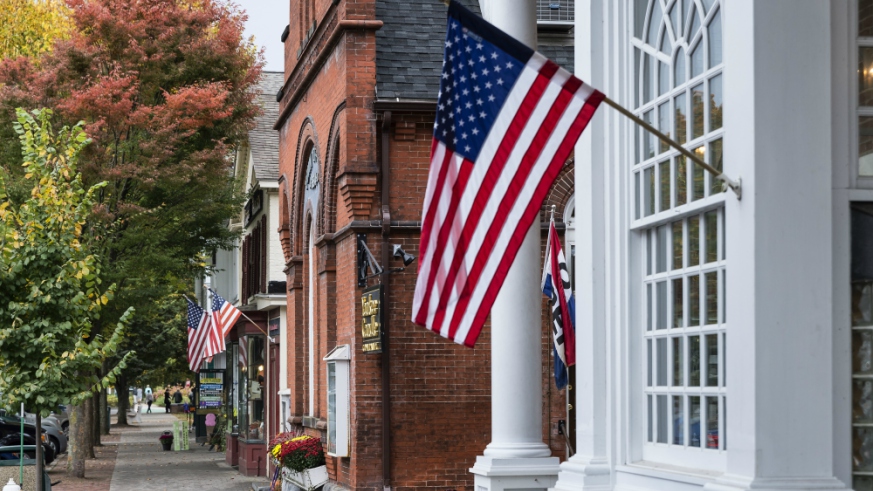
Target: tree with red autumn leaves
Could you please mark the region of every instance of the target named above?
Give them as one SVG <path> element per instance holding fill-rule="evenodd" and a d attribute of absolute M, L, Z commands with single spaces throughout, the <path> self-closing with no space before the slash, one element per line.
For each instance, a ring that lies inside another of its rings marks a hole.
<path fill-rule="evenodd" d="M 188 287 L 188 279 L 208 268 L 204 253 L 231 246 L 234 237 L 225 222 L 238 214 L 245 194 L 230 178 L 230 152 L 247 134 L 258 111 L 253 87 L 260 75 L 262 56 L 243 36 L 244 15 L 233 5 L 221 0 L 65 0 L 74 28 L 68 38 L 57 40 L 52 49 L 39 55 L 0 60 L 0 166 L 12 182 L 21 175 L 20 148 L 12 129 L 16 109 L 52 108 L 58 127 L 83 121 L 86 134 L 94 141 L 81 153 L 79 168 L 87 185 L 107 181 L 97 194 L 94 216 L 88 223 L 90 244 L 107 263 L 103 266 L 105 281 L 118 285 L 114 306 L 106 309 L 93 329 L 114 325 L 129 305 L 138 310 L 122 350 L 137 352 L 115 384 L 125 393 L 128 382 L 150 367 L 168 364 L 184 367 L 185 345 L 184 324 L 166 314 L 173 310 L 185 312 L 180 294 Z M 86 410 L 94 427 L 73 438 L 70 459 L 80 478 L 85 468 L 79 464 L 99 434 L 96 423 L 100 407 L 92 401 Z M 29 190 L 22 187 L 17 197 L 14 185 L 8 184 L 9 201 L 24 200 Z M 126 397 L 119 399 L 120 424 L 125 419 Z"/>

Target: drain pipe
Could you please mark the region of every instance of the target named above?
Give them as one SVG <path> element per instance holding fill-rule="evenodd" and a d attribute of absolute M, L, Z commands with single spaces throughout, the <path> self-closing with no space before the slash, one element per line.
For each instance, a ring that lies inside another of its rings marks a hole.
<path fill-rule="evenodd" d="M 383 288 L 382 295 L 383 319 L 383 333 L 381 359 L 382 365 L 382 434 L 383 491 L 391 491 L 391 460 L 390 445 L 391 441 L 390 408 L 390 361 L 389 324 L 390 314 L 386 309 L 390 296 L 390 276 L 388 264 L 391 259 L 389 237 L 391 220 L 389 204 L 390 160 L 391 111 L 383 112 L 381 143 L 381 176 L 382 180 L 381 191 L 381 218 L 382 230 L 381 263 L 385 272 L 380 278 Z"/>

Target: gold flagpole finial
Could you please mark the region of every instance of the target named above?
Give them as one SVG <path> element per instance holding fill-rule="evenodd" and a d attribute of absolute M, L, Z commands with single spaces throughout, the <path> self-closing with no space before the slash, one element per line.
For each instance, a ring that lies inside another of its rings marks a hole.
<path fill-rule="evenodd" d="M 553 222 L 556 209 L 556 205 L 552 204 L 554 205 L 551 205 L 551 212 L 550 221 Z"/>

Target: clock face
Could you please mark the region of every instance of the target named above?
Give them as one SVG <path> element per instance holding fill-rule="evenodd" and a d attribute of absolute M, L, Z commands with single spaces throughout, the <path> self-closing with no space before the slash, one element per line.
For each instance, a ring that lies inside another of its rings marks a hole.
<path fill-rule="evenodd" d="M 307 172 L 305 184 L 305 189 L 310 190 L 316 189 L 319 184 L 318 175 L 319 171 L 318 166 L 318 158 L 314 147 L 310 152 L 307 167 Z"/>

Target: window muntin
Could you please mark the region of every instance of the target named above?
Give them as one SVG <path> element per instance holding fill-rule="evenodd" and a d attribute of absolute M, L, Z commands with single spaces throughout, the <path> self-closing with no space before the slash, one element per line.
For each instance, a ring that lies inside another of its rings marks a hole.
<path fill-rule="evenodd" d="M 724 366 L 726 327 L 724 312 L 724 290 L 726 270 L 724 247 L 725 223 L 721 182 L 644 130 L 634 126 L 635 149 L 630 182 L 633 227 L 641 240 L 642 306 L 644 418 L 646 441 L 642 457 L 647 460 L 667 460 L 677 452 L 699 452 L 702 458 L 687 460 L 704 466 L 718 466 L 718 455 L 727 448 L 724 441 L 726 388 Z M 718 169 L 723 169 L 723 115 L 722 0 L 634 0 L 634 103 L 638 115 Z"/>

